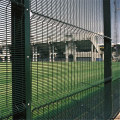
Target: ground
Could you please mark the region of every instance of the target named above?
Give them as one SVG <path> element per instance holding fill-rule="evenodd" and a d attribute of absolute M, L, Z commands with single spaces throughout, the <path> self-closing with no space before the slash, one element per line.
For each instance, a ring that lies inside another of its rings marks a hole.
<path fill-rule="evenodd" d="M 120 120 L 120 112 L 115 119 L 113 120 Z"/>
<path fill-rule="evenodd" d="M 55 63 L 49 62 L 33 62 L 31 63 L 32 81 L 32 108 L 33 112 L 35 108 L 49 104 L 54 101 L 59 101 L 59 100 L 64 98 L 67 96 L 76 94 L 78 92 L 91 87 L 98 84 L 103 83 L 104 79 L 104 63 L 102 62 L 86 62 L 83 61 L 79 62 L 53 62 Z M 0 110 L 0 114 L 2 114 L 2 116 L 5 116 L 12 112 L 11 105 L 12 107 L 12 82 L 11 63 L 0 63 Z M 113 77 L 112 75 L 113 80 L 117 79 L 119 77 L 120 63 L 118 62 L 113 62 L 112 67 L 112 71 Z M 81 98 L 86 97 L 88 93 L 83 93 Z M 89 93 L 98 91 L 98 88 L 96 88 L 90 92 Z M 63 106 L 68 104 L 63 102 Z M 57 106 L 56 109 L 57 109 L 61 106 Z M 54 108 L 49 108 L 50 111 Z M 70 100 L 71 104 L 73 103 Z M 47 111 L 43 111 L 46 112 L 47 114 Z"/>

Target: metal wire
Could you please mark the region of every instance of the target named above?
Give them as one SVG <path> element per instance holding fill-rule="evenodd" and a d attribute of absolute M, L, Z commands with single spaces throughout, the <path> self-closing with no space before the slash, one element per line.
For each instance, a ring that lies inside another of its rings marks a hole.
<path fill-rule="evenodd" d="M 8 16 L 10 16 L 11 8 L 10 2 L 5 0 L 1 0 L 3 1 L 0 1 L 0 52 L 1 50 L 0 57 L 0 77 L 1 75 L 0 80 L 0 118 L 4 116 L 6 116 L 12 113 L 12 103 L 11 105 L 12 101 L 12 81 L 11 83 L 12 77 L 11 71 L 10 54 L 11 35 L 10 30 L 11 26 L 10 21 L 11 23 L 11 18 Z"/>
<path fill-rule="evenodd" d="M 99 118 L 103 119 L 104 115 L 98 116 L 98 112 L 102 113 L 103 107 L 102 102 L 97 103 L 96 100 L 101 100 L 104 96 L 102 89 L 104 81 L 104 58 L 100 56 L 99 43 L 104 44 L 103 41 L 104 37 L 103 32 L 103 25 L 102 2 L 99 0 L 98 1 L 92 0 L 89 1 L 85 0 L 68 0 L 38 0 L 31 0 L 31 46 L 33 50 L 32 55 L 32 62 L 31 60 L 32 68 L 32 103 L 33 107 L 32 111 L 33 115 L 33 119 L 88 119 L 92 119 Z M 96 109 L 100 107 L 100 111 L 95 112 L 95 110 L 93 107 L 94 116 L 91 115 L 92 109 L 91 102 L 93 102 Z M 76 107 L 80 105 L 84 107 Z M 83 101 L 83 105 L 81 105 Z M 94 97 L 93 92 L 95 95 Z"/>
<path fill-rule="evenodd" d="M 111 46 L 112 52 L 112 75 L 105 79 L 104 76 L 104 38 L 109 39 L 109 41 L 115 41 L 116 38 L 104 35 L 103 8 L 103 0 L 30 0 L 30 45 L 28 42 L 28 47 L 31 46 L 31 56 L 27 57 L 31 59 L 31 67 L 30 67 L 32 82 L 32 102 L 31 106 L 32 118 L 34 120 L 47 120 L 51 119 L 56 120 L 68 120 L 76 119 L 85 120 L 90 119 L 103 120 L 108 113 L 104 111 L 105 97 L 104 85 L 112 76 L 112 111 L 111 115 L 108 119 L 115 115 L 119 111 L 120 89 L 120 76 L 119 72 L 120 68 L 120 54 L 119 35 L 117 34 L 116 44 Z M 25 36 L 26 32 L 24 27 L 25 23 L 24 19 L 25 17 L 24 13 L 25 9 L 24 0 L 1 0 L 0 3 L 0 119 L 6 119 L 11 120 L 18 116 L 18 117 L 22 116 L 21 119 L 25 119 L 25 113 L 28 103 L 26 103 L 26 86 L 25 69 L 26 65 L 25 60 Z M 14 5 L 18 9 L 23 11 L 18 14 L 14 13 L 12 6 Z M 120 13 L 116 10 L 117 18 Z M 117 0 L 117 7 L 120 5 Z M 16 14 L 16 18 L 13 14 Z M 13 115 L 17 113 L 17 116 Z M 114 37 L 113 31 L 112 32 Z"/>

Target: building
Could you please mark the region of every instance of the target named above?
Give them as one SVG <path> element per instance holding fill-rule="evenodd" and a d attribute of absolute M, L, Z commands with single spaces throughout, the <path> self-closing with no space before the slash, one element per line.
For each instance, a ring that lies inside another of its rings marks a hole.
<path fill-rule="evenodd" d="M 48 61 L 52 62 L 57 61 L 67 61 L 65 62 L 74 61 L 100 61 L 104 60 L 104 52 L 101 51 L 99 47 L 99 45 L 96 41 L 96 37 L 94 37 L 83 39 L 84 38 L 78 39 L 78 36 L 73 34 L 72 35 L 70 34 L 71 35 L 66 35 L 60 40 L 56 40 L 58 41 L 53 40 L 54 37 L 50 37 L 50 38 L 46 43 L 44 42 L 36 42 L 33 37 L 32 40 L 32 61 Z"/>
<path fill-rule="evenodd" d="M 47 61 L 51 62 L 58 61 L 63 61 L 70 62 L 75 61 L 73 62 L 80 61 L 100 61 L 104 60 L 104 52 L 105 51 L 101 50 L 101 46 L 99 46 L 97 37 L 95 36 L 87 38 L 80 38 L 80 36 L 76 34 L 68 34 L 70 35 L 65 35 L 60 38 L 61 39 L 54 40 L 54 36 L 48 38 L 47 42 L 43 41 L 36 41 L 34 37 L 32 35 L 31 38 L 31 57 L 33 62 L 40 61 Z M 10 62 L 11 58 L 11 43 L 7 44 L 4 43 L 6 42 L 3 42 L 0 47 L 0 61 L 4 62 L 6 61 Z"/>

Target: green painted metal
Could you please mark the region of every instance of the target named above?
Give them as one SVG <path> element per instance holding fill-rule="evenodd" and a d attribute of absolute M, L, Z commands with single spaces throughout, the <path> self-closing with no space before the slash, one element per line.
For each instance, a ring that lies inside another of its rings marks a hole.
<path fill-rule="evenodd" d="M 103 5 L 104 21 L 104 35 L 109 37 L 109 38 L 104 37 L 104 82 L 105 80 L 104 87 L 104 97 L 105 95 L 104 102 L 104 116 L 105 118 L 103 119 L 110 119 L 112 115 L 112 82 L 111 84 L 112 80 L 112 71 L 111 64 L 112 66 L 111 59 L 112 55 L 111 48 L 111 39 L 108 39 L 111 38 L 111 2 L 110 4 L 111 0 L 103 0 Z"/>
<path fill-rule="evenodd" d="M 12 91 L 13 109 L 13 120 L 22 119 L 30 120 L 31 118 L 31 87 L 30 62 L 30 21 L 29 4 L 29 0 L 25 0 L 27 1 L 20 1 L 12 2 L 12 45 L 11 49 L 12 57 Z"/>
<path fill-rule="evenodd" d="M 31 79 L 30 60 L 31 59 L 30 52 L 31 51 L 30 48 L 30 11 L 29 4 L 30 6 L 29 0 L 25 0 L 24 2 L 25 8 L 24 13 L 25 11 L 25 73 L 26 87 L 26 120 L 31 120 L 31 93 L 32 89 L 31 86 L 32 82 L 31 84 Z"/>
<path fill-rule="evenodd" d="M 25 53 L 25 46 L 24 41 L 25 43 L 24 30 L 24 8 L 18 5 L 15 2 L 11 4 L 12 20 L 12 43 L 11 47 L 12 65 L 12 102 L 13 116 L 13 120 L 21 119 L 25 119 L 26 115 L 25 113 L 25 109 L 24 105 L 26 104 L 25 95 L 26 94 L 24 94 L 26 90 L 25 89 L 25 57 L 24 59 Z M 17 1 L 17 2 L 23 4 L 19 1 Z"/>
<path fill-rule="evenodd" d="M 4 57 L 1 51 L 5 48 L 5 61 L 0 59 L 0 119 L 27 120 L 58 120 L 58 119 L 62 120 L 67 119 L 73 120 L 77 119 L 82 120 L 107 120 L 112 118 L 119 111 L 120 91 L 120 73 L 119 75 L 120 67 L 120 61 L 111 61 L 112 57 L 111 54 L 115 48 L 111 47 L 111 33 L 110 0 L 63 0 L 11 0 L 7 3 L 8 0 L 1 0 L 0 3 L 0 16 L 4 16 L 0 19 L 0 23 L 5 20 L 6 29 L 4 26 L 0 26 L 0 39 L 4 44 L 0 44 L 0 56 Z M 6 32 L 6 41 L 1 38 L 1 32 L 2 30 Z M 104 42 L 100 48 L 103 50 L 99 51 L 97 47 L 95 40 L 99 43 Z M 104 29 L 103 26 L 103 7 L 104 9 Z M 9 34 L 10 30 L 12 35 L 12 40 Z M 6 11 L 6 17 L 2 14 Z M 7 57 L 11 56 L 11 61 Z M 12 25 L 10 29 L 8 25 Z M 104 31 L 104 35 L 100 34 Z M 10 50 L 6 49 L 10 46 Z M 29 17 L 31 12 L 31 18 Z M 119 50 L 120 46 L 118 46 Z"/>

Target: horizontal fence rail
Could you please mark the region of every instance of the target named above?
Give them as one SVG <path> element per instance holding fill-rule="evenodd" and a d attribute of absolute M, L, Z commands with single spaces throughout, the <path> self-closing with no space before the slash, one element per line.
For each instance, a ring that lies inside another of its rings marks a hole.
<path fill-rule="evenodd" d="M 115 11 L 111 9 L 113 1 L 107 0 L 1 0 L 0 3 L 0 120 L 89 120 L 104 120 L 113 119 L 120 110 L 120 51 L 119 38 L 111 36 L 117 36 L 117 27 L 116 25 L 114 32 L 111 24 L 114 14 L 109 14 Z M 120 5 L 119 1 L 115 0 L 114 5 Z M 117 22 L 116 16 L 114 21 Z"/>

